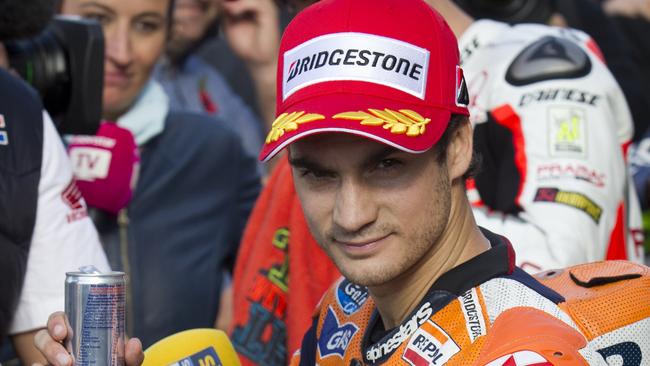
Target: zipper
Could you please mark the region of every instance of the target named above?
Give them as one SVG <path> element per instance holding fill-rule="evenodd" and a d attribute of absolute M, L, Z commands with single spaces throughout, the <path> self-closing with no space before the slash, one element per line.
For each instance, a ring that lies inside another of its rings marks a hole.
<path fill-rule="evenodd" d="M 126 292 L 126 330 L 127 336 L 133 336 L 133 326 L 132 322 L 133 318 L 132 287 L 132 275 L 130 267 L 130 263 L 128 253 L 128 229 L 130 221 L 127 208 L 122 208 L 118 214 L 118 220 L 120 244 L 120 253 L 122 265 L 122 268 L 127 277 Z"/>

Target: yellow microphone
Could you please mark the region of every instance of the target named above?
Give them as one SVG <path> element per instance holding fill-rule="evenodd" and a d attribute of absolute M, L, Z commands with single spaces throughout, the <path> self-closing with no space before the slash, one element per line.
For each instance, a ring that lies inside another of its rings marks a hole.
<path fill-rule="evenodd" d="M 223 331 L 214 329 L 191 329 L 174 334 L 160 340 L 146 349 L 144 353 L 145 357 L 142 366 L 240 366 L 240 361 L 228 337 Z"/>

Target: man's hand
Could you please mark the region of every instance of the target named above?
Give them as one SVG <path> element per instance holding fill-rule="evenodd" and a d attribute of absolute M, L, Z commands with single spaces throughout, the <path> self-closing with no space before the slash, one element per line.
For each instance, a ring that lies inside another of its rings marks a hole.
<path fill-rule="evenodd" d="M 64 348 L 64 343 L 69 341 L 72 334 L 72 329 L 63 312 L 57 312 L 49 316 L 47 324 L 47 329 L 42 330 L 37 333 L 34 339 L 34 343 L 36 347 L 43 355 L 49 363 L 54 366 L 73 366 L 73 359 L 69 352 L 71 350 Z M 136 366 L 141 365 L 144 359 L 141 342 L 136 338 L 132 338 L 126 343 L 125 350 L 125 366 Z"/>
<path fill-rule="evenodd" d="M 273 0 L 223 0 L 223 26 L 228 41 L 233 51 L 251 67 L 275 64 L 276 60 L 280 36 L 279 23 L 279 11 Z"/>

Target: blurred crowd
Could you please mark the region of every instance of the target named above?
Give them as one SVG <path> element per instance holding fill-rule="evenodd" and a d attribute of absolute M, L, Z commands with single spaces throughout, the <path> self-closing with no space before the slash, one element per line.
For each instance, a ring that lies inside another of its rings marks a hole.
<path fill-rule="evenodd" d="M 89 177 L 79 153 L 88 143 L 83 136 L 67 135 L 59 139 L 52 126 L 44 128 L 45 144 L 40 179 L 58 182 L 48 189 L 41 181 L 37 210 L 46 210 L 40 195 L 55 196 L 63 217 L 77 213 L 74 218 L 51 224 L 50 214 L 37 211 L 23 275 L 21 293 L 9 306 L 14 312 L 6 321 L 0 363 L 9 366 L 43 361 L 33 345 L 34 332 L 45 326 L 49 314 L 62 309 L 64 273 L 86 263 L 128 274 L 126 334 L 139 337 L 145 348 L 165 337 L 185 329 L 212 327 L 227 330 L 244 364 L 285 365 L 311 322 L 310 315 L 325 290 L 341 275 L 310 234 L 293 187 L 286 155 L 262 164 L 257 158 L 276 122 L 276 61 L 283 28 L 295 14 L 316 0 L 60 0 L 55 11 L 96 21 L 102 26 L 105 42 L 102 120 L 98 136 L 125 135 L 132 152 L 121 166 L 111 165 L 107 173 L 122 177 L 119 184 Z M 650 209 L 650 13 L 650 0 L 426 1 L 444 16 L 459 40 L 477 153 L 482 157 L 475 176 L 466 187 L 478 224 L 510 238 L 517 252 L 518 265 L 530 273 L 608 258 L 644 261 L 643 210 Z M 531 46 L 512 58 L 498 41 L 507 37 Z M 70 161 L 46 161 L 50 144 L 58 152 L 66 151 Z M 13 230 L 8 218 L 0 217 L 0 237 Z M 9 68 L 8 56 L 0 46 L 0 65 Z M 69 200 L 71 192 L 84 196 Z"/>

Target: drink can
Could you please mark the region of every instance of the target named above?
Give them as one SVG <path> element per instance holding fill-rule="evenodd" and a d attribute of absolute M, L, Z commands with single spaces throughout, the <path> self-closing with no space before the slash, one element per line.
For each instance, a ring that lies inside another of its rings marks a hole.
<path fill-rule="evenodd" d="M 126 281 L 125 272 L 105 272 L 92 271 L 88 272 L 66 272 L 65 293 L 65 310 L 73 332 L 70 342 L 71 350 L 77 366 L 124 366 L 124 341 L 125 319 Z"/>

